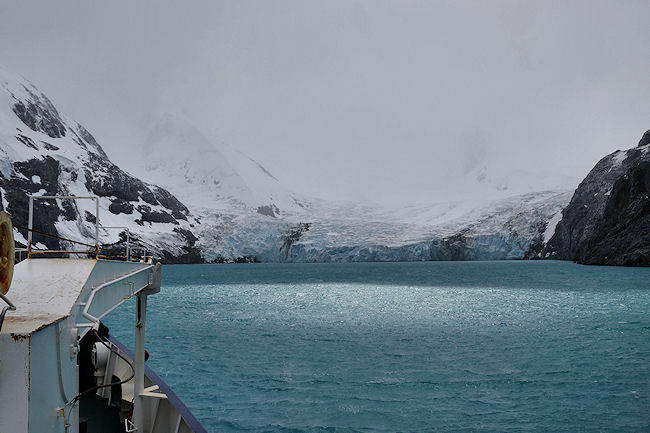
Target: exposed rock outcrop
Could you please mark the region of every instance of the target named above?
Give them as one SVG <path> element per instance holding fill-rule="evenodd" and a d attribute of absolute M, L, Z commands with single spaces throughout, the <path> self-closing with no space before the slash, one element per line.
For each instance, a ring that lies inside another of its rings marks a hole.
<path fill-rule="evenodd" d="M 638 266 L 650 266 L 650 131 L 646 131 L 637 147 L 628 150 L 615 152 L 601 159 L 580 184 L 576 190 L 570 203 L 563 211 L 561 220 L 557 225 L 553 236 L 538 255 L 542 258 L 572 260 L 578 263 L 589 264 Z"/>

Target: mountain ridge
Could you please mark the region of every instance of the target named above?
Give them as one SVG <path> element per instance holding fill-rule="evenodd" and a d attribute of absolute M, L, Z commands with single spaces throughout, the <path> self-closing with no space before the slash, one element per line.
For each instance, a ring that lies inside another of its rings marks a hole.
<path fill-rule="evenodd" d="M 27 194 L 98 195 L 100 202 L 102 226 L 128 226 L 134 242 L 168 262 L 289 261 L 440 260 L 519 259 L 525 257 L 534 246 L 543 243 L 550 222 L 569 200 L 567 191 L 540 191 L 514 195 L 502 190 L 491 196 L 484 195 L 493 186 L 484 184 L 478 191 L 479 198 L 427 204 L 418 204 L 394 209 L 363 202 L 336 202 L 299 196 L 285 187 L 257 161 L 227 146 L 217 146 L 187 119 L 174 115 L 163 115 L 153 126 L 139 156 L 135 151 L 132 157 L 143 163 L 137 177 L 126 172 L 112 162 L 94 138 L 83 126 L 61 114 L 49 99 L 25 79 L 0 72 L 0 190 L 3 208 L 10 211 L 21 224 L 26 220 Z M 88 203 L 39 203 L 37 229 L 76 239 L 87 238 L 93 231 L 93 209 Z M 125 234 L 101 230 L 102 243 L 116 247 Z M 59 243 L 43 240 L 43 246 L 58 248 Z M 26 234 L 18 232 L 17 240 L 23 242 Z"/>
<path fill-rule="evenodd" d="M 194 261 L 198 256 L 191 229 L 194 222 L 186 206 L 164 189 L 144 182 L 125 172 L 110 161 L 104 151 L 91 134 L 82 126 L 59 112 L 51 101 L 31 83 L 25 79 L 0 68 L 0 187 L 3 209 L 7 210 L 18 225 L 26 226 L 28 195 L 52 195 L 99 196 L 100 222 L 105 226 L 125 226 L 129 228 L 133 242 L 170 261 Z M 60 200 L 54 201 L 35 200 L 35 212 L 34 229 L 78 240 L 80 236 L 86 240 L 94 231 L 94 204 L 83 200 L 73 201 Z M 101 228 L 100 241 L 105 244 L 119 244 L 123 234 Z M 50 237 L 37 237 L 41 248 L 58 249 L 72 246 Z M 25 245 L 27 236 L 24 231 L 17 231 L 17 241 Z"/>

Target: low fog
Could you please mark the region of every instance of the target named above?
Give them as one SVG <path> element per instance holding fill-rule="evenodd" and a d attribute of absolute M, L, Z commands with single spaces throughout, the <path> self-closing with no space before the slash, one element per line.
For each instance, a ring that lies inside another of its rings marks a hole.
<path fill-rule="evenodd" d="M 46 2 L 4 2 L 0 7 L 0 64 L 32 81 L 67 114 L 87 127 L 115 162 L 130 167 L 151 127 L 166 111 L 186 117 L 218 145 L 239 149 L 261 163 L 292 191 L 324 198 L 363 199 L 387 203 L 442 200 L 461 194 L 484 177 L 512 188 L 574 188 L 599 158 L 615 150 L 634 146 L 643 132 L 650 127 L 650 1 L 242 1 L 189 2 Z"/>

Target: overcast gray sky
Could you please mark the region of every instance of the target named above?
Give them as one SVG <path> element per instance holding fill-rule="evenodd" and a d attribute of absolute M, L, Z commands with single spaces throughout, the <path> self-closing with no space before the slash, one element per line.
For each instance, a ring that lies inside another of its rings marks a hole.
<path fill-rule="evenodd" d="M 330 1 L 20 1 L 0 0 L 0 63 L 34 82 L 64 111 L 87 127 L 116 162 L 124 162 L 162 111 L 182 112 L 216 141 L 240 149 L 262 163 L 291 189 L 321 197 L 367 198 L 386 202 L 398 198 L 433 200 L 441 186 L 456 182 L 465 170 L 484 162 L 496 173 L 511 173 L 518 167 L 539 174 L 541 187 L 551 174 L 580 180 L 600 157 L 616 149 L 632 147 L 650 124 L 650 1 L 630 1 Z"/>

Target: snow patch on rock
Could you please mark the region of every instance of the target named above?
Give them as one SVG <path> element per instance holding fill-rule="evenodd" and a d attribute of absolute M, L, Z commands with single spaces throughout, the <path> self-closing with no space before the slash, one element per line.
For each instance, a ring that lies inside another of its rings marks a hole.
<path fill-rule="evenodd" d="M 546 244 L 551 238 L 555 232 L 555 228 L 562 218 L 562 213 L 563 212 L 559 211 L 550 219 L 544 232 L 543 237 L 543 243 Z"/>

